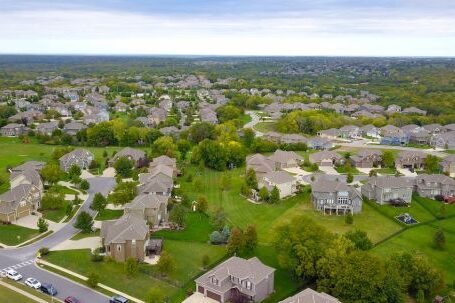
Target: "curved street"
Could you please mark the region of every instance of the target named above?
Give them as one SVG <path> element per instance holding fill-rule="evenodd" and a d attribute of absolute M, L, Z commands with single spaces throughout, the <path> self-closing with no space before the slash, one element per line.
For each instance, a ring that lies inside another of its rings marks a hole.
<path fill-rule="evenodd" d="M 48 236 L 32 244 L 20 248 L 4 249 L 0 250 L 0 269 L 12 268 L 22 274 L 24 278 L 32 277 L 37 279 L 42 283 L 50 283 L 57 289 L 58 293 L 56 297 L 62 300 L 68 296 L 75 296 L 83 302 L 98 303 L 103 303 L 107 302 L 107 296 L 99 293 L 87 287 L 78 284 L 66 278 L 54 274 L 35 266 L 35 260 L 37 251 L 43 247 L 51 248 L 64 241 L 69 239 L 79 231 L 73 225 L 79 212 L 85 211 L 89 213 L 93 216 L 96 213 L 89 208 L 95 194 L 99 192 L 106 196 L 111 190 L 115 184 L 115 179 L 108 177 L 95 177 L 86 180 L 90 182 L 90 188 L 88 191 L 88 198 L 82 205 L 74 217 L 62 228 Z"/>

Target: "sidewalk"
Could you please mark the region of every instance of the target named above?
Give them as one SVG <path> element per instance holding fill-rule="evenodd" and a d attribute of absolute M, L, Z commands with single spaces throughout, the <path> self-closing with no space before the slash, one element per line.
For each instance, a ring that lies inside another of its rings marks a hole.
<path fill-rule="evenodd" d="M 42 264 L 53 268 L 59 271 L 64 272 L 70 275 L 85 281 L 89 278 L 74 272 L 67 269 L 48 262 L 41 259 L 38 259 L 36 263 L 39 264 L 37 265 Z M 100 283 L 98 283 L 98 287 L 102 288 L 112 293 L 120 295 L 134 302 L 141 303 L 145 303 L 145 302 L 129 295 L 112 288 Z M 54 272 L 54 274 L 58 275 L 59 274 Z"/>
<path fill-rule="evenodd" d="M 0 285 L 5 287 L 26 297 L 39 303 L 48 303 L 48 302 L 27 292 L 23 290 L 13 286 L 0 280 Z"/>

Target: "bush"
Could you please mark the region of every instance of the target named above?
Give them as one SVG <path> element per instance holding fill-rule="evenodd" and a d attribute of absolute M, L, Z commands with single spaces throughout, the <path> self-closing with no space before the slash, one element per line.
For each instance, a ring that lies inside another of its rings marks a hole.
<path fill-rule="evenodd" d="M 44 218 L 39 218 L 37 222 L 37 226 L 39 231 L 39 233 L 43 233 L 47 231 L 48 229 L 49 224 L 48 224 Z"/>
<path fill-rule="evenodd" d="M 88 181 L 86 180 L 82 180 L 79 186 L 80 188 L 80 189 L 84 190 L 88 190 L 90 187 L 90 185 Z"/>
<path fill-rule="evenodd" d="M 102 262 L 104 260 L 104 256 L 100 255 L 98 252 L 94 252 L 91 256 L 91 261 L 94 262 Z"/>
<path fill-rule="evenodd" d="M 353 215 L 351 214 L 349 214 L 345 216 L 345 223 L 349 225 L 352 225 L 354 221 Z"/>
<path fill-rule="evenodd" d="M 45 256 L 49 254 L 49 248 L 45 247 L 43 247 L 39 249 L 38 252 L 41 256 Z"/>
<path fill-rule="evenodd" d="M 444 234 L 443 230 L 439 229 L 441 230 L 439 230 L 435 232 L 433 240 L 435 248 L 441 250 L 442 250 L 445 248 L 446 242 L 445 234 Z"/>
<path fill-rule="evenodd" d="M 88 275 L 88 279 L 86 281 L 87 285 L 92 288 L 96 288 L 98 284 L 99 280 L 99 275 L 93 272 Z"/>
<path fill-rule="evenodd" d="M 124 268 L 127 275 L 128 276 L 130 277 L 135 275 L 137 273 L 138 269 L 138 262 L 133 258 L 128 258 L 125 263 Z"/>

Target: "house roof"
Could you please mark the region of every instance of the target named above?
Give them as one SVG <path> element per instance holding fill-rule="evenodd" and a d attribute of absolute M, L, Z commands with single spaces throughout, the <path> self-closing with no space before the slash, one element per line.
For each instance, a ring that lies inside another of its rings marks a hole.
<path fill-rule="evenodd" d="M 148 208 L 155 209 L 159 208 L 161 204 L 166 204 L 168 200 L 168 197 L 152 194 L 142 194 L 135 197 L 132 202 L 125 204 L 125 209 L 138 209 L 142 210 Z"/>
<path fill-rule="evenodd" d="M 36 161 L 32 160 L 26 162 L 11 169 L 11 171 L 24 171 L 22 170 L 32 169 L 39 170 L 44 167 L 46 163 L 41 161 Z"/>
<path fill-rule="evenodd" d="M 432 183 L 434 182 L 446 185 L 451 185 L 455 186 L 455 180 L 445 175 L 441 174 L 421 174 L 416 177 L 416 183 L 423 182 L 428 183 Z"/>
<path fill-rule="evenodd" d="M 284 171 L 272 171 L 274 172 L 269 172 L 264 175 L 263 178 L 274 184 L 282 184 L 295 181 L 295 178 L 291 175 L 288 173 Z"/>
<path fill-rule="evenodd" d="M 404 177 L 386 176 L 376 176 L 374 177 L 370 177 L 368 180 L 367 184 L 371 186 L 374 186 L 382 188 L 406 188 L 404 187 L 412 188 L 413 186 L 412 180 L 408 178 Z"/>
<path fill-rule="evenodd" d="M 27 195 L 29 194 L 33 187 L 31 184 L 21 184 L 0 195 L 0 213 L 7 214 L 16 210 L 20 201 L 24 200 Z"/>
<path fill-rule="evenodd" d="M 270 157 L 269 155 L 269 159 L 275 162 L 281 163 L 285 163 L 289 161 L 300 160 L 298 161 L 302 161 L 305 159 L 299 155 L 292 151 L 284 151 L 277 149 Z"/>
<path fill-rule="evenodd" d="M 147 236 L 148 232 L 148 227 L 145 220 L 137 217 L 133 215 L 125 215 L 118 220 L 112 221 L 103 221 L 101 227 L 101 237 L 104 238 L 104 243 L 108 245 L 112 243 L 124 243 L 129 240 L 145 240 Z"/>
<path fill-rule="evenodd" d="M 330 159 L 338 161 L 342 159 L 343 157 L 337 153 L 336 152 L 323 150 L 324 151 L 322 151 L 315 153 L 309 155 L 309 160 L 312 162 L 320 162 L 321 160 Z"/>
<path fill-rule="evenodd" d="M 282 301 L 278 302 L 281 303 L 341 303 L 339 300 L 325 293 L 320 293 L 310 288 L 307 288 L 299 293 Z"/>
<path fill-rule="evenodd" d="M 118 160 L 119 158 L 123 157 L 127 157 L 133 159 L 134 161 L 138 161 L 141 159 L 145 158 L 145 152 L 141 150 L 132 148 L 130 147 L 126 147 L 124 148 L 115 154 L 111 161 L 114 162 Z"/>
<path fill-rule="evenodd" d="M 62 156 L 59 160 L 64 162 L 67 161 L 72 158 L 90 158 L 88 157 L 94 158 L 93 154 L 89 151 L 85 149 L 76 149 Z"/>
<path fill-rule="evenodd" d="M 13 171 L 10 176 L 10 180 L 13 181 L 13 180 L 21 177 L 21 176 L 26 180 L 27 180 L 33 185 L 38 187 L 43 184 L 42 183 L 40 175 L 37 171 L 31 168 L 20 171 Z"/>

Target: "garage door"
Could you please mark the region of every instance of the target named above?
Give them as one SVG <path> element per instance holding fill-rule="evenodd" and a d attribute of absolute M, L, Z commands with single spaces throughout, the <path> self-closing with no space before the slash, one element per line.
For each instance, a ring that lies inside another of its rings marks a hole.
<path fill-rule="evenodd" d="M 219 302 L 221 302 L 221 296 L 217 294 L 210 291 L 207 291 L 207 297 L 208 297 L 215 300 Z"/>
<path fill-rule="evenodd" d="M 204 294 L 204 287 L 200 286 L 198 286 L 198 292 Z"/>

